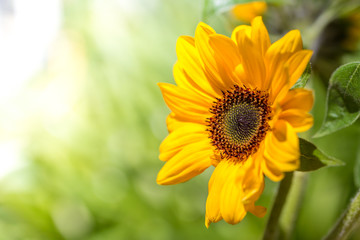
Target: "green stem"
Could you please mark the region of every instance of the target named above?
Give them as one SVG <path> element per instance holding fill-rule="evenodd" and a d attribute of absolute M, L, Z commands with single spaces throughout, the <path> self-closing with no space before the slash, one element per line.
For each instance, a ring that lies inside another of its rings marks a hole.
<path fill-rule="evenodd" d="M 339 240 L 346 239 L 349 235 L 360 223 L 360 188 L 356 195 L 352 200 L 348 207 L 344 212 L 340 218 L 332 229 L 324 239 L 325 240 Z"/>
<path fill-rule="evenodd" d="M 203 10 L 202 12 L 201 21 L 206 22 L 207 22 L 208 12 L 208 10 L 209 0 L 204 0 Z"/>
<path fill-rule="evenodd" d="M 288 240 L 292 239 L 292 234 L 294 230 L 303 201 L 308 180 L 308 174 L 305 172 L 295 172 L 294 174 L 292 187 L 291 187 L 287 201 L 284 207 L 283 213 L 280 219 L 280 224 L 282 232 L 282 239 Z"/>
<path fill-rule="evenodd" d="M 278 225 L 279 219 L 290 188 L 291 186 L 293 176 L 293 172 L 288 172 L 290 173 L 286 173 L 284 178 L 280 183 L 276 197 L 270 214 L 264 234 L 263 239 L 266 240 L 272 240 L 277 238 L 278 234 Z"/>

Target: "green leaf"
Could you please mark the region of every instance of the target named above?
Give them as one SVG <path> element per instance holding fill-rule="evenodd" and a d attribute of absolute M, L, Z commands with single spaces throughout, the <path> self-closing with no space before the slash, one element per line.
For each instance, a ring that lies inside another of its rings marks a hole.
<path fill-rule="evenodd" d="M 304 171 L 302 172 L 312 171 L 316 170 L 322 167 L 331 166 L 340 166 L 345 164 L 341 161 L 335 158 L 328 156 L 319 149 L 313 144 L 301 138 L 299 140 L 300 148 L 300 165 L 299 169 L 296 170 L 299 171 Z"/>
<path fill-rule="evenodd" d="M 302 75 L 301 76 L 293 86 L 292 89 L 299 88 L 304 88 L 306 85 L 311 76 L 312 68 L 311 69 L 311 64 L 309 63 L 305 69 Z"/>
<path fill-rule="evenodd" d="M 327 97 L 327 108 L 324 121 L 319 131 L 315 135 L 314 137 L 321 137 L 329 134 L 351 125 L 359 118 L 360 114 L 360 62 L 353 62 L 341 66 L 336 70 L 335 70 L 330 79 Z"/>

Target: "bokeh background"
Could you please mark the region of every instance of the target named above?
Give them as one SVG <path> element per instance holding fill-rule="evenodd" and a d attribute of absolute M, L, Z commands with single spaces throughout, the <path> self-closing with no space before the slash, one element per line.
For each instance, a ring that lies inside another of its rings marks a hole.
<path fill-rule="evenodd" d="M 12 240 L 19 239 L 90 239 L 142 239 L 146 240 L 179 239 L 261 239 L 268 215 L 260 219 L 250 214 L 239 224 L 234 226 L 220 222 L 205 229 L 204 220 L 207 184 L 213 169 L 185 183 L 173 186 L 160 186 L 156 184 L 156 176 L 163 164 L 158 158 L 158 146 L 167 134 L 165 120 L 169 111 L 164 102 L 156 82 L 173 82 L 172 67 L 176 60 L 175 43 L 180 35 L 193 35 L 198 22 L 202 20 L 214 27 L 218 32 L 229 35 L 234 27 L 242 23 L 231 14 L 231 4 L 235 1 L 170 0 L 0 0 L 0 227 L 0 239 Z M 360 181 L 354 180 L 354 171 L 360 171 L 360 135 L 359 123 L 323 138 L 310 139 L 321 125 L 325 109 L 327 82 L 333 70 L 343 63 L 360 59 L 359 45 L 360 31 L 359 3 L 355 1 L 293 1 L 277 0 L 268 2 L 268 9 L 263 18 L 274 41 L 292 29 L 301 29 L 305 47 L 314 50 L 313 73 L 308 87 L 314 89 L 316 98 L 314 110 L 315 126 L 304 137 L 314 142 L 327 153 L 346 162 L 344 167 L 326 168 L 307 174 L 307 185 L 297 224 L 292 239 L 320 239 L 335 222 L 360 185 Z M 266 189 L 257 203 L 270 208 L 278 184 L 266 179 Z M 359 229 L 350 239 L 360 239 Z"/>

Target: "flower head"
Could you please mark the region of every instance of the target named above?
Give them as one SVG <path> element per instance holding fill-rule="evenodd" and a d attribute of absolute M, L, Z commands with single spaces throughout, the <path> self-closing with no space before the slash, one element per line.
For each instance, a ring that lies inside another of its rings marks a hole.
<path fill-rule="evenodd" d="M 215 167 L 208 185 L 208 196 L 206 204 L 206 226 L 222 219 L 231 224 L 235 224 L 242 220 L 248 211 L 259 217 L 265 216 L 266 208 L 255 205 L 264 188 L 264 175 L 274 181 L 280 181 L 284 176 L 284 172 L 293 171 L 299 167 L 299 143 L 297 132 L 307 131 L 313 125 L 313 119 L 309 112 L 313 104 L 313 96 L 311 91 L 303 89 L 291 89 L 304 70 L 312 54 L 310 50 L 303 50 L 300 33 L 296 30 L 291 31 L 272 45 L 261 17 L 256 17 L 249 26 L 239 26 L 233 32 L 231 38 L 218 34 L 206 24 L 200 23 L 196 30 L 195 37 L 182 36 L 178 40 L 176 49 L 178 60 L 174 67 L 174 75 L 177 86 L 165 83 L 159 84 L 165 101 L 172 112 L 167 119 L 169 134 L 160 146 L 160 160 L 167 161 L 157 176 L 157 182 L 164 185 L 184 182 L 196 176 L 211 166 Z"/>
<path fill-rule="evenodd" d="M 251 20 L 257 16 L 260 16 L 264 14 L 264 13 L 267 9 L 267 5 L 265 1 L 255 1 L 253 2 L 252 2 L 237 4 L 231 9 L 232 14 L 238 19 L 242 21 L 247 23 L 251 22 Z"/>

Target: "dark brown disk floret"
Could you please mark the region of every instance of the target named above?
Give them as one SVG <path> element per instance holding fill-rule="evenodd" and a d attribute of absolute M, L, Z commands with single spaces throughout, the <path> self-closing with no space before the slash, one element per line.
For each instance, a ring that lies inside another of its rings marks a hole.
<path fill-rule="evenodd" d="M 252 90 L 248 88 L 235 85 L 233 89 L 223 93 L 222 98 L 217 98 L 217 100 L 209 110 L 214 115 L 207 119 L 208 126 L 208 130 L 210 133 L 210 138 L 212 143 L 220 153 L 223 158 L 231 159 L 235 159 L 239 161 L 243 161 L 258 150 L 260 143 L 264 139 L 267 132 L 270 128 L 268 122 L 271 118 L 271 108 L 268 100 L 269 96 L 266 92 L 258 90 Z"/>

